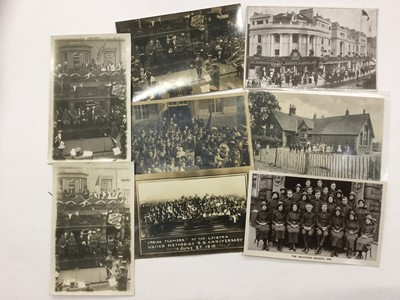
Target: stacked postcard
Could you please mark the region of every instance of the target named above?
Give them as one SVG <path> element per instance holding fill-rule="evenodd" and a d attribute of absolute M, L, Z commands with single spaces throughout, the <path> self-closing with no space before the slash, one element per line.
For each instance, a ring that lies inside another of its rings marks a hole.
<path fill-rule="evenodd" d="M 379 266 L 382 223 L 386 184 L 380 181 L 386 175 L 382 165 L 382 144 L 384 133 L 384 98 L 376 93 L 377 9 L 357 9 L 284 7 L 248 7 L 245 13 L 239 4 L 204 9 L 116 22 L 116 34 L 63 36 L 52 36 L 52 56 L 49 133 L 49 162 L 53 163 L 53 232 L 51 293 L 57 295 L 121 295 L 134 293 L 134 259 L 229 252 L 243 252 L 247 255 L 307 261 Z"/>

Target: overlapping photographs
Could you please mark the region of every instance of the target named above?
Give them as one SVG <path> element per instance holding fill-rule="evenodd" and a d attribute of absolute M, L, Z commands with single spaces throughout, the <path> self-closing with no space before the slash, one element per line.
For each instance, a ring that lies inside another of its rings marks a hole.
<path fill-rule="evenodd" d="M 286 7 L 268 7 L 247 7 L 247 21 L 248 31 L 246 39 L 246 52 L 247 59 L 246 63 L 245 86 L 249 88 L 283 88 L 306 89 L 359 89 L 376 90 L 377 44 L 377 25 L 378 9 Z"/>
<path fill-rule="evenodd" d="M 243 250 L 243 242 L 245 222 L 246 196 L 246 173 L 230 175 L 210 176 L 191 178 L 157 180 L 147 181 L 137 181 L 137 187 L 136 201 L 138 209 L 138 225 L 139 231 L 136 236 L 139 247 L 135 249 L 139 252 L 137 257 L 142 258 L 178 255 L 208 254 L 223 252 L 234 252 Z"/>
<path fill-rule="evenodd" d="M 247 222 L 244 251 L 245 255 L 257 256 L 316 262 L 337 263 L 373 266 L 379 266 L 380 250 L 382 242 L 382 225 L 386 186 L 385 182 L 349 180 L 339 180 L 331 178 L 321 177 L 288 176 L 281 173 L 271 173 L 251 170 L 248 189 Z"/>
<path fill-rule="evenodd" d="M 132 158 L 135 162 L 135 173 L 138 179 L 151 178 L 179 177 L 197 175 L 226 174 L 226 172 L 248 172 L 253 164 L 250 133 L 250 123 L 248 113 L 247 93 L 236 93 L 222 94 L 214 98 L 205 96 L 187 99 L 172 100 L 146 101 L 132 103 Z"/>
<path fill-rule="evenodd" d="M 174 98 L 183 96 L 194 95 L 243 87 L 244 41 L 244 32 L 241 5 L 231 5 L 197 10 L 118 22 L 116 22 L 117 33 L 130 33 L 132 41 L 132 101 L 151 99 L 157 99 Z"/>
<path fill-rule="evenodd" d="M 52 50 L 49 135 L 49 161 L 62 161 L 121 160 L 130 161 L 130 116 L 129 112 L 130 106 L 130 36 L 126 34 L 112 35 L 98 35 L 58 36 L 52 37 Z"/>
<path fill-rule="evenodd" d="M 133 164 L 124 162 L 114 162 L 110 163 L 78 163 L 72 165 L 68 163 L 58 163 L 54 165 L 53 176 L 53 207 L 51 293 L 55 295 L 133 295 L 134 289 L 133 248 L 133 218 L 134 214 L 133 195 Z"/>
<path fill-rule="evenodd" d="M 381 176 L 382 148 L 384 113 L 384 97 L 377 95 L 353 95 L 333 93 L 279 92 L 280 91 L 268 92 L 264 90 L 252 90 L 249 94 L 249 98 L 255 169 L 277 172 L 314 175 L 327 177 L 348 178 L 367 180 L 380 180 Z"/>

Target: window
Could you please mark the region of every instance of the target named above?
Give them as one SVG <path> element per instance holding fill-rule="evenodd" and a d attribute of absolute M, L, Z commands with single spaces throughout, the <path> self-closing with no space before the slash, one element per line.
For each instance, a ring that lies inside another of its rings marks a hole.
<path fill-rule="evenodd" d="M 184 106 L 188 106 L 188 101 L 186 100 L 182 100 L 184 101 L 174 101 L 170 102 L 167 104 L 169 108 L 170 107 Z"/>
<path fill-rule="evenodd" d="M 134 110 L 135 120 L 142 120 L 149 119 L 149 115 L 148 106 L 146 105 L 140 105 L 138 106 L 134 106 Z"/>
<path fill-rule="evenodd" d="M 259 20 L 258 22 L 257 20 L 257 25 L 261 25 L 265 22 L 263 20 Z"/>
<path fill-rule="evenodd" d="M 113 51 L 104 51 L 104 61 L 107 65 L 111 65 L 112 63 L 115 67 L 116 63 L 115 52 Z"/>
<path fill-rule="evenodd" d="M 262 55 L 262 47 L 261 46 L 257 46 L 257 53 L 255 54 L 259 55 Z"/>
<path fill-rule="evenodd" d="M 274 36 L 275 40 L 276 43 L 280 43 L 280 35 L 279 34 L 275 34 Z"/>
<path fill-rule="evenodd" d="M 293 34 L 292 38 L 292 42 L 294 43 L 298 43 L 299 39 L 299 35 L 297 34 Z"/>
<path fill-rule="evenodd" d="M 260 35 L 258 35 L 258 43 L 261 43 L 262 39 L 262 36 Z"/>
<path fill-rule="evenodd" d="M 211 101 L 210 99 L 208 103 L 209 113 L 223 113 L 223 100 L 221 99 L 212 99 Z"/>
<path fill-rule="evenodd" d="M 101 189 L 106 189 L 104 190 L 111 191 L 112 189 L 112 179 L 101 179 Z"/>
<path fill-rule="evenodd" d="M 280 52 L 280 50 L 279 49 L 275 49 L 275 56 L 279 56 Z"/>
<path fill-rule="evenodd" d="M 272 130 L 274 129 L 274 125 L 272 124 L 270 124 L 270 128 L 269 126 L 270 130 Z"/>

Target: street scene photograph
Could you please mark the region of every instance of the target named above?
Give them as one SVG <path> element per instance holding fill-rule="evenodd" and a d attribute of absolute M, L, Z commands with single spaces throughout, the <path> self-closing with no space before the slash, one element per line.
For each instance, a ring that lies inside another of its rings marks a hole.
<path fill-rule="evenodd" d="M 282 88 L 305 89 L 347 89 L 376 90 L 377 48 L 377 23 L 378 9 L 283 7 L 251 7 L 247 8 L 246 66 L 245 86 L 249 88 Z"/>
<path fill-rule="evenodd" d="M 129 35 L 115 35 L 75 36 L 52 36 L 52 77 L 50 106 L 51 110 L 49 154 L 49 160 L 57 161 L 70 160 L 88 161 L 95 160 L 130 160 L 130 126 L 126 126 L 130 123 L 130 90 L 129 86 L 130 62 L 130 40 Z"/>
<path fill-rule="evenodd" d="M 246 197 L 246 181 L 247 173 L 221 176 L 207 176 L 177 179 L 137 181 L 137 201 L 139 225 L 139 232 L 138 236 L 141 256 L 158 256 L 181 255 L 239 251 L 243 250 L 243 242 L 245 223 Z"/>
<path fill-rule="evenodd" d="M 132 101 L 172 98 L 233 89 L 243 88 L 244 58 L 244 32 L 241 6 L 237 4 L 178 13 L 124 21 L 116 22 L 117 33 L 130 33 L 132 45 L 131 74 Z"/>
<path fill-rule="evenodd" d="M 277 172 L 314 175 L 327 177 L 348 178 L 367 180 L 380 180 L 382 165 L 382 149 L 384 114 L 384 98 L 378 95 L 362 96 L 357 96 L 346 94 L 334 94 L 287 92 L 267 92 L 263 90 L 252 90 L 249 94 L 249 101 L 254 160 L 255 169 Z"/>
<path fill-rule="evenodd" d="M 199 173 L 210 176 L 210 172 L 220 172 L 236 170 L 248 171 L 252 164 L 253 159 L 251 150 L 250 125 L 247 97 L 246 93 L 230 93 L 214 98 L 209 95 L 202 96 L 195 99 L 146 101 L 132 103 L 132 159 L 135 163 L 135 176 L 152 174 L 152 179 L 156 173 L 161 176 L 165 175 L 191 173 Z"/>
<path fill-rule="evenodd" d="M 280 174 L 258 171 L 251 171 L 248 194 L 246 238 L 245 243 L 245 254 L 259 256 L 307 261 L 379 266 L 380 246 L 381 240 L 380 229 L 383 217 L 383 204 L 385 196 L 385 184 L 377 181 L 358 181 L 350 180 L 346 181 L 323 177 L 288 176 Z"/>
<path fill-rule="evenodd" d="M 134 290 L 134 267 L 133 256 L 131 255 L 133 242 L 133 163 L 126 163 L 115 162 L 111 163 L 78 163 L 72 166 L 65 163 L 60 163 L 54 166 L 53 213 L 53 231 L 52 264 L 53 268 L 51 294 L 56 295 L 122 295 L 127 294 L 132 295 Z"/>

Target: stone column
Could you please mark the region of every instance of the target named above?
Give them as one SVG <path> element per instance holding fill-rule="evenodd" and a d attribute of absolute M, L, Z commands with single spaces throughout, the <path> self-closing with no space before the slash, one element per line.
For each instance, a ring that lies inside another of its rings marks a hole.
<path fill-rule="evenodd" d="M 275 41 L 274 34 L 271 34 L 270 37 L 271 37 L 270 48 L 270 53 L 271 53 L 270 55 L 271 57 L 274 56 L 274 45 Z"/>
<path fill-rule="evenodd" d="M 280 40 L 279 49 L 279 56 L 283 56 L 283 34 L 280 34 L 279 37 L 280 37 L 279 42 Z"/>
<path fill-rule="evenodd" d="M 305 55 L 308 56 L 309 54 L 311 40 L 310 42 L 310 35 L 305 35 L 306 39 Z"/>
<path fill-rule="evenodd" d="M 289 54 L 287 55 L 290 55 L 292 51 L 292 42 L 293 34 L 289 34 Z"/>

